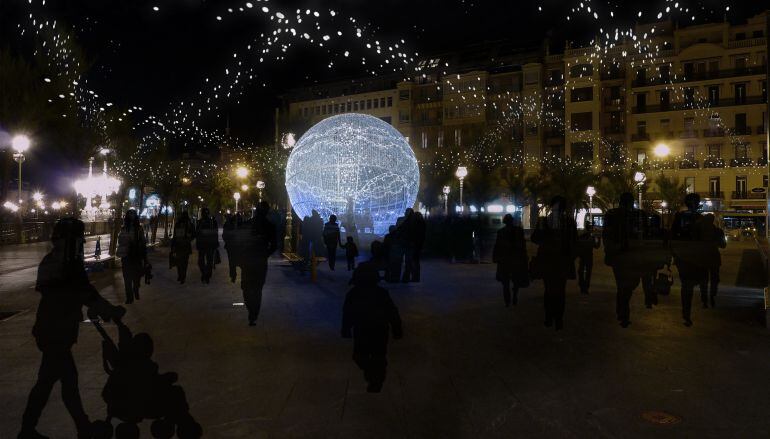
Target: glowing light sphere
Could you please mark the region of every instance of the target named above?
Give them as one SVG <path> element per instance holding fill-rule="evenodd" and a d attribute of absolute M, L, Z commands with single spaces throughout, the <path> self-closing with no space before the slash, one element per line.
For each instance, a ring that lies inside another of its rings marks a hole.
<path fill-rule="evenodd" d="M 404 137 L 387 122 L 372 116 L 352 113 L 333 116 L 318 123 L 305 133 L 296 144 L 289 157 L 286 170 L 286 188 L 296 213 L 302 218 L 310 216 L 312 210 L 317 210 L 325 221 L 331 213 L 337 215 L 343 226 L 354 220 L 358 232 L 369 228 L 377 235 L 383 235 L 399 216 L 403 215 L 405 209 L 414 205 L 419 185 L 419 168 L 414 153 Z"/>

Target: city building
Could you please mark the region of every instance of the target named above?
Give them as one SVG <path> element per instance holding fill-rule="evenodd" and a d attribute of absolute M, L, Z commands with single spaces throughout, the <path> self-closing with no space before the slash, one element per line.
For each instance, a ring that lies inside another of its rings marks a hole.
<path fill-rule="evenodd" d="M 520 47 L 512 40 L 468 46 L 455 51 L 434 54 L 420 61 L 410 77 L 384 77 L 320 84 L 287 93 L 277 113 L 277 130 L 300 135 L 313 124 L 334 114 L 356 111 L 385 119 L 407 137 L 419 159 L 441 150 L 474 148 L 483 142 L 484 147 L 528 157 L 565 156 L 592 163 L 595 172 L 639 166 L 651 182 L 659 175 L 673 176 L 686 183 L 688 191 L 701 193 L 705 207 L 729 217 L 764 217 L 767 186 L 766 104 L 767 100 L 767 42 L 765 13 L 735 25 L 726 22 L 680 27 L 670 21 L 636 25 L 635 35 L 655 35 L 647 41 L 657 50 L 634 54 L 639 51 L 636 41 L 622 41 L 597 55 L 596 47 L 571 47 L 569 41 L 563 53 L 553 54 L 547 40 L 541 47 Z M 653 183 L 647 197 L 658 207 L 662 201 Z"/>

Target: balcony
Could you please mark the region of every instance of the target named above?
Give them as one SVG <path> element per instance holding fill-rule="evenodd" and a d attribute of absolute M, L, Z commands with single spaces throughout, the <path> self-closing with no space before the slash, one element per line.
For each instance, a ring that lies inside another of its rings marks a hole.
<path fill-rule="evenodd" d="M 678 164 L 680 170 L 683 169 L 698 169 L 700 168 L 700 164 L 698 160 L 692 159 L 687 159 L 680 161 Z"/>
<path fill-rule="evenodd" d="M 751 135 L 752 129 L 751 131 L 751 127 L 747 126 L 742 126 L 744 127 L 736 127 L 730 130 L 735 135 Z"/>
<path fill-rule="evenodd" d="M 675 161 L 668 159 L 670 160 L 645 160 L 645 166 L 643 166 L 647 169 L 662 170 L 671 170 L 675 169 Z"/>
<path fill-rule="evenodd" d="M 703 163 L 703 167 L 704 169 L 709 168 L 723 168 L 725 167 L 725 163 L 724 159 L 720 158 L 706 158 Z"/>
<path fill-rule="evenodd" d="M 746 191 L 733 191 L 730 198 L 737 200 L 756 200 L 765 199 L 766 194 L 762 192 L 758 193 Z"/>
<path fill-rule="evenodd" d="M 603 135 L 607 136 L 614 135 L 621 135 L 625 134 L 625 131 L 623 126 L 608 126 L 610 127 L 605 127 L 603 130 Z"/>
<path fill-rule="evenodd" d="M 758 46 L 763 46 L 766 44 L 766 40 L 763 36 L 758 38 L 754 38 L 741 40 L 729 41 L 728 45 L 728 49 L 743 48 Z"/>
<path fill-rule="evenodd" d="M 554 129 L 546 129 L 544 132 L 544 137 L 547 138 L 562 138 L 564 137 L 564 133 L 562 130 Z"/>
<path fill-rule="evenodd" d="M 559 87 L 564 85 L 564 79 L 562 78 L 548 78 L 550 79 L 546 79 L 545 84 L 546 87 Z"/>
<path fill-rule="evenodd" d="M 700 198 L 719 199 L 723 199 L 724 197 L 724 192 L 722 191 L 710 191 L 706 192 L 698 192 L 696 193 L 702 197 Z"/>
<path fill-rule="evenodd" d="M 728 78 L 753 75 L 765 75 L 765 66 L 753 66 L 751 67 L 732 69 L 724 69 L 715 71 L 697 72 L 691 72 L 673 77 L 673 76 L 667 81 L 659 77 L 655 77 L 642 79 L 637 79 L 632 82 L 633 87 L 643 87 L 668 84 Z"/>
<path fill-rule="evenodd" d="M 694 129 L 689 129 L 687 130 L 681 131 L 679 137 L 683 139 L 690 138 L 697 138 L 698 136 L 698 131 Z"/>
<path fill-rule="evenodd" d="M 718 129 L 703 129 L 703 137 L 724 137 L 725 133 L 724 129 L 720 128 L 716 128 Z"/>
<path fill-rule="evenodd" d="M 609 109 L 615 108 L 619 109 L 624 107 L 625 105 L 625 99 L 621 98 L 604 98 L 603 100 L 603 104 L 605 108 L 611 108 Z"/>
<path fill-rule="evenodd" d="M 747 157 L 742 157 L 744 158 L 734 158 L 730 160 L 730 167 L 746 167 L 753 166 L 753 161 L 752 159 Z"/>
<path fill-rule="evenodd" d="M 758 166 L 767 166 L 768 164 L 768 162 L 767 157 L 763 156 L 757 159 L 756 164 Z"/>
<path fill-rule="evenodd" d="M 636 133 L 632 134 L 631 139 L 632 142 L 643 141 L 649 141 L 650 137 L 649 133 L 644 132 L 646 133 Z"/>

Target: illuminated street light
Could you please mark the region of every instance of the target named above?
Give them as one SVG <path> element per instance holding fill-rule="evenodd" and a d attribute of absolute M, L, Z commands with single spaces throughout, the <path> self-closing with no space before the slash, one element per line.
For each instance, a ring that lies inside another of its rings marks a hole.
<path fill-rule="evenodd" d="M 593 212 L 592 214 L 593 206 L 593 198 L 596 193 L 596 189 L 592 186 L 588 186 L 586 190 L 586 194 L 588 195 L 589 199 L 589 217 L 591 226 L 593 226 Z"/>
<path fill-rule="evenodd" d="M 663 143 L 658 143 L 655 147 L 653 151 L 656 156 L 660 158 L 664 158 L 668 156 L 670 153 L 670 148 L 667 144 Z"/>
<path fill-rule="evenodd" d="M 248 191 L 249 187 L 247 184 L 242 184 L 241 186 L 241 190 L 245 192 Z"/>
<path fill-rule="evenodd" d="M 246 168 L 242 166 L 236 169 L 236 175 L 237 177 L 242 179 L 247 177 L 249 174 L 249 170 Z"/>
<path fill-rule="evenodd" d="M 235 211 L 237 214 L 238 210 L 238 201 L 240 200 L 241 196 L 242 195 L 238 192 L 233 193 L 233 197 L 235 201 Z"/>
<path fill-rule="evenodd" d="M 281 143 L 283 148 L 289 150 L 287 149 L 291 149 L 295 146 L 296 142 L 295 136 L 293 133 L 289 132 L 290 133 L 284 133 L 282 137 Z"/>
<path fill-rule="evenodd" d="M 462 166 L 458 166 L 457 171 L 456 169 L 455 176 L 460 180 L 460 194 L 459 199 L 461 212 L 464 212 L 463 197 L 463 182 L 464 178 L 468 175 L 468 171 L 466 167 Z"/>
<path fill-rule="evenodd" d="M 31 145 L 31 141 L 28 136 L 21 134 L 23 135 L 17 135 L 13 137 L 12 142 L 12 148 L 18 153 L 22 154 L 28 150 Z"/>
<path fill-rule="evenodd" d="M 38 191 L 36 191 L 33 195 L 32 197 L 34 201 L 38 202 L 42 201 L 43 197 L 44 197 L 42 193 Z"/>
<path fill-rule="evenodd" d="M 256 186 L 259 190 L 259 201 L 261 204 L 262 198 L 262 191 L 265 187 L 265 182 L 261 181 L 257 181 Z"/>
<path fill-rule="evenodd" d="M 646 175 L 642 172 L 637 171 L 634 175 L 634 180 L 636 183 L 638 187 L 639 207 L 639 209 L 642 209 L 642 189 L 643 185 L 646 180 Z"/>

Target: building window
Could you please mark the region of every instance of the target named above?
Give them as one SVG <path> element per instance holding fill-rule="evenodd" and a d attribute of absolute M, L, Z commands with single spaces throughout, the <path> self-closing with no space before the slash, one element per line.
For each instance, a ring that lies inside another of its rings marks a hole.
<path fill-rule="evenodd" d="M 376 99 L 376 97 L 373 101 L 373 108 L 375 109 L 379 108 L 379 99 Z"/>
<path fill-rule="evenodd" d="M 427 149 L 428 147 L 428 135 L 426 132 L 422 132 L 421 135 L 421 144 L 423 149 Z"/>
<path fill-rule="evenodd" d="M 327 107 L 328 106 L 324 105 L 322 107 L 322 114 L 325 115 L 327 114 Z"/>
<path fill-rule="evenodd" d="M 637 85 L 644 85 L 647 83 L 646 78 L 646 69 L 638 69 L 636 72 L 636 81 Z"/>
<path fill-rule="evenodd" d="M 647 137 L 647 125 L 646 121 L 637 121 L 636 127 L 636 131 L 637 135 L 640 139 Z"/>
<path fill-rule="evenodd" d="M 636 161 L 638 165 L 642 166 L 646 162 L 646 158 L 647 156 L 646 151 L 643 149 L 637 149 L 636 152 Z"/>
<path fill-rule="evenodd" d="M 439 130 L 437 141 L 437 147 L 439 148 L 443 148 L 444 144 L 444 133 L 442 129 L 440 132 Z"/>
<path fill-rule="evenodd" d="M 745 198 L 747 191 L 747 176 L 736 176 L 735 190 L 738 197 Z"/>
<path fill-rule="evenodd" d="M 308 117 L 308 107 L 304 107 L 303 110 L 303 115 L 304 117 Z"/>
<path fill-rule="evenodd" d="M 719 198 L 721 197 L 720 192 L 720 177 L 710 177 L 709 180 L 709 196 L 712 198 Z"/>
<path fill-rule="evenodd" d="M 462 130 L 459 128 L 455 128 L 454 131 L 454 142 L 456 147 L 461 147 L 462 145 Z"/>
<path fill-rule="evenodd" d="M 661 90 L 660 93 L 660 106 L 662 111 L 668 111 L 670 108 L 670 90 Z"/>
<path fill-rule="evenodd" d="M 636 104 L 637 110 L 638 112 L 642 112 L 646 111 L 646 93 L 637 93 L 636 96 Z"/>
<path fill-rule="evenodd" d="M 661 131 L 665 132 L 663 133 L 668 133 L 670 130 L 670 119 L 661 119 L 660 121 Z"/>
<path fill-rule="evenodd" d="M 688 118 L 684 118 L 683 125 L 684 131 L 689 134 L 695 133 L 694 132 L 694 118 L 690 117 L 686 117 Z"/>
<path fill-rule="evenodd" d="M 764 188 L 768 188 L 768 175 L 764 174 L 766 175 L 763 175 L 763 186 Z"/>
<path fill-rule="evenodd" d="M 710 86 L 708 90 L 708 95 L 709 105 L 712 106 L 718 106 L 719 104 L 719 87 L 717 86 Z"/>
<path fill-rule="evenodd" d="M 763 31 L 761 30 L 754 30 L 752 34 L 752 38 L 762 38 L 763 36 Z"/>
<path fill-rule="evenodd" d="M 400 90 L 399 93 L 399 100 L 402 101 L 409 100 L 410 96 L 410 91 L 408 90 Z"/>
<path fill-rule="evenodd" d="M 369 98 L 366 102 L 366 109 L 368 110 L 372 108 L 372 100 L 370 99 Z"/>
<path fill-rule="evenodd" d="M 572 156 L 573 160 L 588 162 L 593 162 L 593 142 L 573 142 L 571 146 L 572 151 Z"/>
<path fill-rule="evenodd" d="M 358 111 L 359 109 L 359 102 L 357 101 L 353 103 L 353 111 Z"/>
<path fill-rule="evenodd" d="M 392 107 L 393 98 L 391 97 L 387 97 L 387 107 Z"/>
<path fill-rule="evenodd" d="M 685 177 L 684 181 L 687 193 L 694 193 L 695 191 L 695 178 L 693 177 Z"/>
<path fill-rule="evenodd" d="M 748 143 L 738 143 L 734 145 L 735 151 L 735 159 L 747 159 L 748 157 Z"/>
<path fill-rule="evenodd" d="M 743 32 L 738 32 L 740 33 L 736 33 L 735 38 L 738 41 L 745 40 L 746 38 L 746 34 Z"/>
<path fill-rule="evenodd" d="M 743 56 L 739 57 L 735 57 L 735 68 L 737 71 L 741 71 L 746 69 L 747 63 L 747 57 Z"/>
<path fill-rule="evenodd" d="M 580 102 L 589 101 L 593 100 L 593 87 L 583 87 L 579 88 L 576 88 L 571 91 L 571 102 Z"/>
<path fill-rule="evenodd" d="M 592 123 L 593 117 L 593 112 L 583 112 L 581 113 L 573 113 L 571 116 L 571 127 L 572 131 L 584 131 L 593 129 Z"/>
<path fill-rule="evenodd" d="M 734 87 L 735 104 L 739 105 L 746 103 L 746 86 L 745 82 L 740 84 L 735 84 Z"/>
<path fill-rule="evenodd" d="M 409 123 L 410 119 L 410 115 L 408 111 L 399 111 L 399 122 L 402 123 Z"/>
<path fill-rule="evenodd" d="M 717 159 L 721 158 L 721 144 L 709 144 L 708 147 L 708 155 L 709 159 Z"/>
<path fill-rule="evenodd" d="M 684 148 L 684 159 L 688 161 L 693 161 L 695 160 L 697 147 L 696 145 L 686 145 Z"/>
<path fill-rule="evenodd" d="M 688 107 L 692 107 L 694 104 L 694 100 L 695 92 L 694 88 L 690 87 L 688 87 L 684 89 L 684 102 Z"/>
<path fill-rule="evenodd" d="M 670 81 L 670 65 L 666 64 L 667 65 L 663 65 L 659 66 L 659 74 L 661 82 L 665 83 L 669 83 Z"/>
<path fill-rule="evenodd" d="M 366 101 L 362 100 L 360 101 L 359 102 L 359 108 L 362 112 L 365 108 L 365 102 Z"/>
<path fill-rule="evenodd" d="M 540 76 L 539 77 L 539 72 L 533 71 L 529 71 L 525 73 L 524 79 L 525 85 L 531 85 L 538 84 Z"/>
<path fill-rule="evenodd" d="M 578 64 L 570 68 L 570 77 L 572 78 L 591 77 L 593 74 L 593 64 Z"/>
<path fill-rule="evenodd" d="M 352 104 L 351 102 L 347 102 L 346 106 L 347 112 L 351 112 L 352 110 Z"/>

